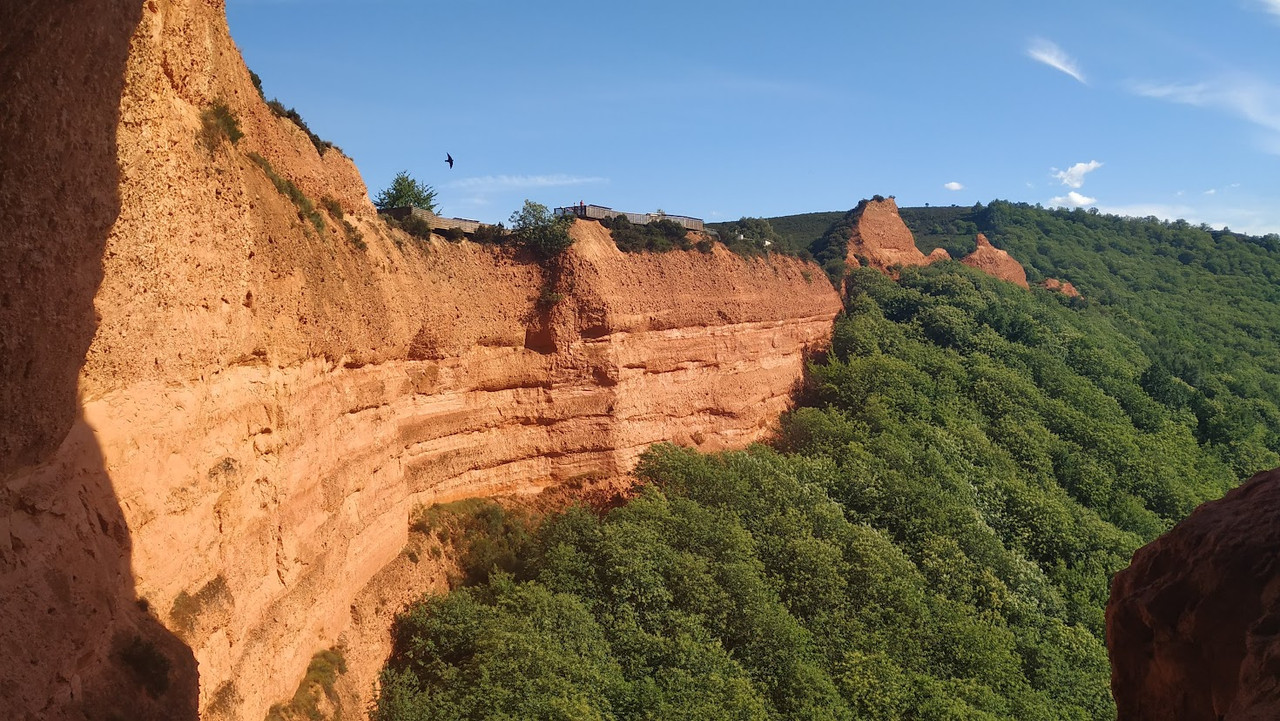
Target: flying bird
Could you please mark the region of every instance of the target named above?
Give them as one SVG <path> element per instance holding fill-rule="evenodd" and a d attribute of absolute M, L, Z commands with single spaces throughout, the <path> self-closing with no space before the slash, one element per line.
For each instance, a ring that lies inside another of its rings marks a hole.
<path fill-rule="evenodd" d="M 451 155 L 452 154 L 446 153 L 446 161 L 450 168 L 452 169 L 454 165 L 454 160 Z"/>

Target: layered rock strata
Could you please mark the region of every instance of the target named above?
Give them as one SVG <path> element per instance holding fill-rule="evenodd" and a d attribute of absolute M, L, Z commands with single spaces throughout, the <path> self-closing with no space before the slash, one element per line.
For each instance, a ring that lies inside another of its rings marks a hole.
<path fill-rule="evenodd" d="M 1229 721 L 1257 721 L 1280 718 L 1280 567 L 1276 564 L 1280 543 L 1280 469 L 1260 473 L 1219 500 L 1203 504 L 1175 528 L 1136 552 L 1130 566 L 1115 576 L 1107 612 L 1107 642 L 1112 668 L 1112 687 L 1120 720 L 1211 719 Z"/>
<path fill-rule="evenodd" d="M 968 266 L 975 268 L 995 277 L 1015 284 L 1025 288 L 1029 288 L 1024 268 L 1005 251 L 992 245 L 984 234 L 978 233 L 976 237 L 976 249 L 959 261 Z"/>
<path fill-rule="evenodd" d="M 74 717 L 113 712 L 143 718 L 257 718 L 294 690 L 313 652 L 339 641 L 382 571 L 404 547 L 414 506 L 470 496 L 535 492 L 547 486 L 626 473 L 646 446 L 664 439 L 710 449 L 740 447 L 765 436 L 802 374 L 805 353 L 825 344 L 840 301 L 817 267 L 785 258 L 746 260 L 724 250 L 624 256 L 594 222 L 574 225 L 575 245 L 554 274 L 530 257 L 468 243 L 421 242 L 387 230 L 375 215 L 354 164 L 335 149 L 320 155 L 302 130 L 265 108 L 231 40 L 218 0 L 85 0 L 73 12 L 32 1 L 14 16 L 25 40 L 7 45 L 0 71 L 21 100 L 0 128 L 4 224 L 18 234 L 4 247 L 0 339 L 6 351 L 2 460 L 4 515 L 0 538 L 0 646 L 6 653 L 0 717 Z M 235 144 L 206 134 L 207 110 L 220 101 L 233 112 L 246 136 Z M 256 155 L 321 208 L 322 227 L 281 194 Z M 151 658 L 169 665 L 160 689 Z"/>

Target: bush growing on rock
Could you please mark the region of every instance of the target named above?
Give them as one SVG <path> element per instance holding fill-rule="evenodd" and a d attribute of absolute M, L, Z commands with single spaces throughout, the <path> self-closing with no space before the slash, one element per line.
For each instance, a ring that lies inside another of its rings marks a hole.
<path fill-rule="evenodd" d="M 225 102 L 219 100 L 202 112 L 201 117 L 202 128 L 200 137 L 203 144 L 211 152 L 217 149 L 224 141 L 228 141 L 235 145 L 244 135 L 240 127 L 238 119 L 234 113 Z"/>
<path fill-rule="evenodd" d="M 512 234 L 517 243 L 531 250 L 544 260 L 554 259 L 569 248 L 573 242 L 569 234 L 569 227 L 574 220 L 573 216 L 553 217 L 546 206 L 526 199 L 522 209 L 513 213 L 509 218 Z"/>
<path fill-rule="evenodd" d="M 416 207 L 435 214 L 439 214 L 439 207 L 436 201 L 437 193 L 431 186 L 420 182 L 410 176 L 407 171 L 398 172 L 389 186 L 381 191 L 374 200 L 374 205 L 381 210 L 399 207 Z"/>

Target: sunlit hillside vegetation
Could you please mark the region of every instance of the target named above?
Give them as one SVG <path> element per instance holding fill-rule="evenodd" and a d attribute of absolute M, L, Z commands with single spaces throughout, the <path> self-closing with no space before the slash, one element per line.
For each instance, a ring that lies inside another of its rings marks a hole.
<path fill-rule="evenodd" d="M 962 255 L 962 243 L 979 229 L 1025 264 L 1032 282 L 1050 276 L 1073 282 L 1085 296 L 1075 300 L 1037 288 L 1027 291 L 952 262 L 905 270 L 897 283 L 867 268 L 854 271 L 829 355 L 813 364 L 797 408 L 783 419 L 773 446 L 709 456 L 667 445 L 649 450 L 638 473 L 648 485 L 635 501 L 601 514 L 577 508 L 534 522 L 491 505 L 467 505 L 460 551 L 466 576 L 459 591 L 419 603 L 401 618 L 374 716 L 378 720 L 516 718 L 647 719 L 1113 719 L 1102 619 L 1111 577 L 1138 547 L 1254 471 L 1280 464 L 1280 313 L 1274 279 L 1280 274 L 1280 242 L 1175 224 L 994 203 L 986 207 L 904 215 L 917 233 Z"/>

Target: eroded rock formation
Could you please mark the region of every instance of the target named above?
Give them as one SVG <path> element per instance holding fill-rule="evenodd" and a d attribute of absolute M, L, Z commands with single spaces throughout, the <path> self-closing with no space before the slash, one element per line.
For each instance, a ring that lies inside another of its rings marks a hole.
<path fill-rule="evenodd" d="M 1279 469 L 1257 475 L 1222 499 L 1204 504 L 1173 529 L 1135 553 L 1130 567 L 1115 576 L 1107 612 L 1107 641 L 1112 667 L 1112 688 L 1121 721 L 1180 719 L 1255 721 L 1280 718 L 1280 567 L 1276 551 L 1280 548 L 1280 473 Z"/>
<path fill-rule="evenodd" d="M 894 198 L 864 200 L 855 211 L 856 215 L 849 239 L 846 263 L 848 267 L 855 268 L 864 264 L 887 273 L 895 266 L 902 267 L 926 265 L 937 261 L 951 258 L 945 249 L 937 248 L 927 257 L 917 248 L 913 235 L 901 218 Z"/>
<path fill-rule="evenodd" d="M 995 277 L 1018 285 L 1024 288 L 1029 288 L 1024 268 L 1005 251 L 994 247 L 983 233 L 978 233 L 976 237 L 977 247 L 973 252 L 961 259 L 961 263 L 977 269 Z"/>
<path fill-rule="evenodd" d="M 1068 281 L 1063 281 L 1053 278 L 1046 278 L 1039 285 L 1047 290 L 1058 292 L 1065 296 L 1075 298 L 1081 296 L 1080 292 Z"/>
<path fill-rule="evenodd" d="M 765 436 L 801 375 L 805 352 L 825 344 L 840 301 L 817 267 L 782 257 L 746 260 L 724 250 L 624 256 L 594 222 L 574 225 L 576 244 L 553 278 L 532 258 L 470 243 L 420 242 L 390 231 L 377 219 L 353 162 L 334 149 L 320 155 L 301 129 L 266 109 L 233 45 L 219 0 L 95 0 L 67 9 L 29 0 L 5 32 L 23 38 L 0 55 L 0 75 L 11 89 L 0 136 L 5 228 L 0 340 L 4 345 L 3 526 L 0 530 L 0 647 L 6 651 L 0 706 L 6 718 L 74 717 L 123 707 L 126 717 L 145 717 L 146 666 L 134 657 L 155 651 L 171 664 L 167 688 L 153 693 L 156 717 L 257 718 L 294 690 L 311 656 L 368 619 L 353 619 L 404 546 L 411 509 L 420 504 L 494 493 L 532 493 L 550 485 L 626 473 L 647 444 L 665 439 L 709 449 L 739 447 Z M 321 230 L 280 193 L 253 153 L 314 201 L 330 198 L 344 213 L 324 210 Z M 237 143 L 203 141 L 203 115 L 216 101 L 228 105 L 246 135 Z M 379 658 L 351 670 L 371 684 Z M 346 222 L 368 247 L 350 242 Z"/>

